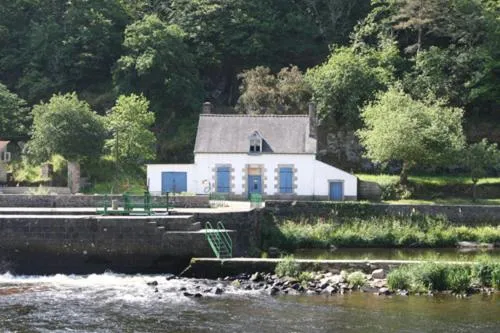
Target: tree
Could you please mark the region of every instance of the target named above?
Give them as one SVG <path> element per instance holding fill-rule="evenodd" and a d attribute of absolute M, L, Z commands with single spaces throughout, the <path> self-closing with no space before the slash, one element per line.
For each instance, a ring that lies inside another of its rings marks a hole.
<path fill-rule="evenodd" d="M 382 163 L 394 160 L 402 161 L 402 168 L 400 176 L 400 183 L 404 185 L 408 184 L 408 171 L 417 164 L 421 165 L 438 166 L 452 163 L 464 146 L 465 141 L 462 128 L 463 111 L 458 108 L 446 107 L 442 101 L 429 97 L 427 102 L 413 99 L 399 88 L 391 87 L 387 92 L 379 93 L 375 101 L 364 107 L 361 115 L 365 127 L 356 132 L 366 151 L 366 156 L 376 163 Z"/>
<path fill-rule="evenodd" d="M 28 154 L 33 161 L 38 162 L 46 161 L 54 154 L 58 154 L 68 160 L 68 183 L 73 192 L 79 192 L 79 162 L 86 158 L 100 158 L 104 143 L 105 131 L 102 120 L 90 107 L 86 102 L 80 101 L 75 92 L 62 95 L 54 95 L 48 102 L 35 105 L 33 109 L 33 129 L 32 138 L 28 143 Z"/>
<path fill-rule="evenodd" d="M 359 109 L 368 101 L 373 99 L 377 91 L 385 89 L 388 84 L 393 81 L 394 64 L 398 58 L 398 50 L 391 40 L 386 40 L 381 43 L 380 48 L 362 47 L 358 49 L 354 46 L 346 47 L 336 47 L 326 62 L 307 71 L 306 80 L 312 88 L 313 98 L 317 105 L 319 118 L 323 120 L 330 119 L 341 125 L 346 125 L 351 128 L 357 128 L 359 124 Z"/>
<path fill-rule="evenodd" d="M 304 76 L 297 66 L 286 67 L 281 69 L 277 75 L 272 74 L 270 68 L 259 66 L 252 69 L 245 71 L 238 76 L 242 81 L 240 88 L 241 95 L 235 108 L 241 112 L 256 113 L 281 113 L 288 114 L 305 113 L 307 109 L 307 104 L 310 100 L 311 96 L 311 92 L 310 88 L 304 79 Z"/>
<path fill-rule="evenodd" d="M 17 96 L 17 95 L 9 91 L 6 86 L 0 83 L 0 137 L 6 139 L 23 139 L 27 137 L 30 122 L 31 118 L 30 113 L 25 101 Z"/>
<path fill-rule="evenodd" d="M 424 30 L 429 28 L 437 20 L 441 17 L 442 13 L 448 9 L 448 0 L 396 0 L 399 6 L 399 12 L 394 18 L 397 23 L 393 26 L 397 29 L 405 29 L 409 28 L 417 31 L 417 42 L 406 49 L 410 51 L 416 50 L 417 54 L 422 47 L 422 38 Z"/>
<path fill-rule="evenodd" d="M 477 184 L 481 177 L 485 177 L 488 169 L 500 168 L 500 152 L 496 143 L 489 143 L 485 138 L 481 141 L 467 146 L 464 151 L 464 164 L 469 169 L 471 178 L 473 185 L 472 184 L 473 201 L 476 201 L 477 195 Z"/>
<path fill-rule="evenodd" d="M 143 93 L 151 103 L 158 118 L 163 120 L 169 116 L 169 112 L 175 111 L 190 111 L 197 110 L 201 104 L 202 89 L 193 57 L 184 41 L 185 34 L 179 26 L 167 24 L 155 15 L 147 15 L 142 19 L 126 27 L 124 43 L 125 53 L 117 62 L 113 73 L 115 85 L 120 93 Z"/>
<path fill-rule="evenodd" d="M 121 161 L 134 164 L 140 164 L 147 160 L 151 160 L 155 158 L 155 147 L 156 139 L 153 132 L 150 130 L 154 123 L 155 118 L 154 113 L 149 111 L 149 101 L 143 96 L 133 94 L 129 96 L 122 95 L 117 98 L 116 104 L 108 114 L 105 120 L 106 128 L 113 133 L 112 139 L 107 140 L 106 145 L 110 151 L 113 151 L 117 164 Z"/>

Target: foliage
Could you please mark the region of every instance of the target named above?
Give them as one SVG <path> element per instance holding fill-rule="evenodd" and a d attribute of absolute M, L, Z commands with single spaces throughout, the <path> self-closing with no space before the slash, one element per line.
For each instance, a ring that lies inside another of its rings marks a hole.
<path fill-rule="evenodd" d="M 447 276 L 447 282 L 448 288 L 454 292 L 458 293 L 462 293 L 467 291 L 470 287 L 472 279 L 469 267 L 459 266 L 455 266 L 457 267 L 452 267 L 448 269 Z"/>
<path fill-rule="evenodd" d="M 464 137 L 462 129 L 462 121 L 463 111 L 457 108 L 446 107 L 442 101 L 437 101 L 430 98 L 426 102 L 414 100 L 400 89 L 392 86 L 387 92 L 378 94 L 377 100 L 364 107 L 362 114 L 365 127 L 357 132 L 361 142 L 366 150 L 366 156 L 375 162 L 382 163 L 394 160 L 404 161 L 401 173 L 401 183 L 406 185 L 408 169 L 417 164 L 435 166 L 449 163 L 454 160 L 464 145 Z"/>
<path fill-rule="evenodd" d="M 359 121 L 360 108 L 368 101 L 373 99 L 377 91 L 386 88 L 389 83 L 393 81 L 394 65 L 398 60 L 398 52 L 391 40 L 384 40 L 378 48 L 335 47 L 325 63 L 308 70 L 305 78 L 312 88 L 313 98 L 317 105 L 319 119 L 333 121 L 342 125 L 347 124 L 354 128 L 358 127 Z"/>
<path fill-rule="evenodd" d="M 20 139 L 26 136 L 28 132 L 29 125 L 31 118 L 26 102 L 20 98 L 14 93 L 10 92 L 6 86 L 0 83 L 0 133 L 2 139 Z"/>
<path fill-rule="evenodd" d="M 180 27 L 168 24 L 155 15 L 148 15 L 128 26 L 125 31 L 125 38 L 123 44 L 125 52 L 117 62 L 114 72 L 114 81 L 120 93 L 142 93 L 150 100 L 153 109 L 157 115 L 158 120 L 168 118 L 169 114 L 164 112 L 171 112 L 176 108 L 183 110 L 195 110 L 200 103 L 200 84 L 193 57 L 184 41 L 185 34 Z"/>
<path fill-rule="evenodd" d="M 393 270 L 388 273 L 387 277 L 387 281 L 388 287 L 392 290 L 406 290 L 410 289 L 411 283 L 411 277 L 410 273 L 407 269 L 403 269 L 399 269 Z"/>
<path fill-rule="evenodd" d="M 297 66 L 286 67 L 281 69 L 277 75 L 272 74 L 269 68 L 258 66 L 253 69 L 245 71 L 238 76 L 242 81 L 240 88 L 241 95 L 235 108 L 241 112 L 250 113 L 282 113 L 286 114 L 301 113 L 305 113 L 307 109 L 307 104 L 310 100 L 311 96 L 310 88 L 305 81 L 302 73 Z"/>
<path fill-rule="evenodd" d="M 469 145 L 465 150 L 464 156 L 464 160 L 465 164 L 470 171 L 470 173 L 473 184 L 477 184 L 480 178 L 482 178 L 487 175 L 487 170 L 500 167 L 500 151 L 499 151 L 496 143 L 490 144 L 485 138 L 483 140 L 477 143 Z"/>
<path fill-rule="evenodd" d="M 48 103 L 42 103 L 33 107 L 33 131 L 32 138 L 28 144 L 28 151 L 29 155 L 33 160 L 41 162 L 49 159 L 54 154 L 59 154 L 68 160 L 81 160 L 88 157 L 99 158 L 101 154 L 104 142 L 105 133 L 103 124 L 101 118 L 94 113 L 86 102 L 80 101 L 75 93 L 61 95 L 54 95 Z"/>
<path fill-rule="evenodd" d="M 115 105 L 110 111 L 105 119 L 105 125 L 109 132 L 113 133 L 112 138 L 106 141 L 106 145 L 112 156 L 125 163 L 140 164 L 144 163 L 144 161 L 153 160 L 155 156 L 154 146 L 156 142 L 156 138 L 150 129 L 153 126 L 155 118 L 153 113 L 149 111 L 149 101 L 143 96 L 133 94 L 129 96 L 120 95 Z"/>
<path fill-rule="evenodd" d="M 354 288 L 358 288 L 364 286 L 366 283 L 366 277 L 364 273 L 359 271 L 357 271 L 349 274 L 346 279 L 349 284 Z"/>
<path fill-rule="evenodd" d="M 27 106 L 25 101 L 15 94 L 9 91 L 6 86 L 0 83 L 0 138 L 5 139 L 21 139 L 27 135 L 30 121 L 31 121 L 31 117 L 28 106 Z"/>
<path fill-rule="evenodd" d="M 297 277 L 299 276 L 301 272 L 300 270 L 300 266 L 296 261 L 292 254 L 291 256 L 286 256 L 276 265 L 275 272 L 278 276 L 282 277 L 284 276 L 293 277 Z"/>
<path fill-rule="evenodd" d="M 450 225 L 445 219 L 414 215 L 409 217 L 397 217 L 381 216 L 363 219 L 355 218 L 333 218 L 328 220 L 320 219 L 315 220 L 299 219 L 288 219 L 276 221 L 279 232 L 275 232 L 266 236 L 266 240 L 275 246 L 290 250 L 301 248 L 325 248 L 331 245 L 342 247 L 454 247 L 458 241 L 472 241 L 493 243 L 500 240 L 500 228 L 492 226 L 482 226 L 474 227 Z"/>

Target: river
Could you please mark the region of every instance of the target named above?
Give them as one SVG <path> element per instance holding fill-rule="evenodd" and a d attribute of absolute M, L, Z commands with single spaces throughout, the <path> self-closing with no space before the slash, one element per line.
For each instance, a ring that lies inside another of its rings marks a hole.
<path fill-rule="evenodd" d="M 222 296 L 206 291 L 225 282 L 185 279 L 167 280 L 163 275 L 126 275 L 109 273 L 80 276 L 64 275 L 42 276 L 15 276 L 7 273 L 0 276 L 0 332 L 7 332 L 263 332 L 370 332 L 464 332 L 485 333 L 500 332 L 500 295 L 476 295 L 461 300 L 453 296 L 396 296 L 388 297 L 356 292 L 348 295 L 322 296 L 293 296 L 271 297 L 264 291 L 243 291 L 225 284 Z M 185 297 L 181 289 L 203 293 L 201 298 Z"/>

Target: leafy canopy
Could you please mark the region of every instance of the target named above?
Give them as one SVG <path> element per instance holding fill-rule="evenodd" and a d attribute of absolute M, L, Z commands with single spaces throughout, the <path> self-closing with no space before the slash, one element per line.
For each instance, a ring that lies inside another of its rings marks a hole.
<path fill-rule="evenodd" d="M 396 160 L 403 161 L 409 167 L 417 164 L 435 166 L 452 162 L 457 153 L 463 149 L 465 141 L 462 128 L 463 111 L 458 108 L 446 107 L 443 102 L 429 97 L 428 102 L 413 99 L 399 88 L 391 87 L 387 92 L 379 93 L 375 101 L 364 107 L 361 115 L 365 127 L 356 132 L 366 151 L 366 156 L 375 162 L 380 163 Z"/>
<path fill-rule="evenodd" d="M 329 118 L 342 125 L 347 125 L 353 127 L 358 127 L 360 109 L 366 101 L 372 100 L 376 92 L 384 88 L 393 80 L 394 64 L 398 58 L 398 51 L 392 41 L 387 40 L 382 42 L 379 48 L 362 47 L 358 48 L 354 46 L 348 47 L 336 47 L 326 62 L 307 71 L 306 80 L 312 88 L 313 98 L 317 105 L 319 118 L 323 120 Z"/>
<path fill-rule="evenodd" d="M 272 74 L 270 68 L 259 66 L 252 69 L 245 71 L 238 76 L 242 81 L 240 88 L 241 95 L 235 108 L 240 112 L 255 113 L 281 113 L 290 114 L 307 112 L 307 104 L 311 97 L 311 89 L 305 81 L 302 73 L 297 66 L 286 67 L 281 69 L 277 75 Z"/>
<path fill-rule="evenodd" d="M 88 157 L 98 158 L 101 154 L 104 142 L 105 135 L 105 131 L 102 120 L 90 107 L 87 103 L 78 99 L 76 93 L 54 95 L 47 103 L 42 103 L 33 107 L 33 129 L 32 138 L 28 144 L 28 153 L 33 160 L 40 162 L 48 160 L 54 154 L 59 154 L 69 161 L 78 161 Z"/>
<path fill-rule="evenodd" d="M 473 183 L 478 183 L 479 179 L 486 176 L 488 169 L 492 169 L 500 167 L 500 152 L 496 143 L 490 143 L 485 139 L 477 143 L 471 144 L 466 147 L 464 157 L 464 162 L 466 166 L 470 171 L 471 177 Z"/>
<path fill-rule="evenodd" d="M 0 83 L 0 138 L 7 139 L 19 139 L 27 136 L 31 115 L 25 101 L 12 92 L 10 92 L 6 86 Z"/>
<path fill-rule="evenodd" d="M 155 147 L 156 139 L 153 132 L 149 129 L 153 126 L 155 119 L 155 114 L 149 111 L 149 101 L 143 96 L 133 94 L 129 96 L 120 95 L 116 103 L 105 119 L 105 123 L 106 127 L 113 135 L 112 139 L 107 140 L 106 143 L 108 150 L 113 152 L 113 155 L 122 161 L 134 163 L 140 163 L 146 160 L 151 160 L 155 158 Z"/>

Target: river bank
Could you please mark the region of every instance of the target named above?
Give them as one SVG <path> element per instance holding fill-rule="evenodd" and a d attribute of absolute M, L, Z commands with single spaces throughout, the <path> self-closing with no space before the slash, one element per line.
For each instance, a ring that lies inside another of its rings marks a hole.
<path fill-rule="evenodd" d="M 414 333 L 421 332 L 463 332 L 490 333 L 497 330 L 500 313 L 500 298 L 498 293 L 490 295 L 473 295 L 464 300 L 451 295 L 437 294 L 433 297 L 393 297 L 377 296 L 372 293 L 352 292 L 329 295 L 295 295 L 281 294 L 271 297 L 263 290 L 245 290 L 236 287 L 229 281 L 178 278 L 174 279 L 166 275 L 131 275 L 107 273 L 86 275 L 21 276 L 8 274 L 0 275 L 0 290 L 9 290 L 13 293 L 0 296 L 0 331 L 9 332 L 64 332 L 68 331 L 91 332 L 245 332 L 273 333 L 278 331 L 285 332 L 335 332 L 358 333 L 362 332 L 383 333 L 390 331 Z M 202 293 L 204 297 L 184 296 L 185 291 Z M 214 294 L 218 284 L 223 284 L 224 291 L 219 294 Z M 203 293 L 204 289 L 211 288 L 211 292 Z"/>

